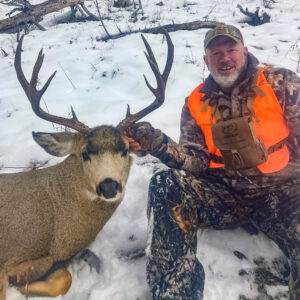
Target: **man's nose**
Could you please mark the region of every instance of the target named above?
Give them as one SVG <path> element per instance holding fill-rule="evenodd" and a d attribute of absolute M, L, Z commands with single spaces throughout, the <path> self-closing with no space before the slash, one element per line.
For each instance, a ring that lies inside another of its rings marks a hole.
<path fill-rule="evenodd" d="M 229 62 L 231 58 L 229 53 L 225 52 L 222 52 L 221 59 L 220 57 L 221 62 L 225 63 L 223 62 Z"/>

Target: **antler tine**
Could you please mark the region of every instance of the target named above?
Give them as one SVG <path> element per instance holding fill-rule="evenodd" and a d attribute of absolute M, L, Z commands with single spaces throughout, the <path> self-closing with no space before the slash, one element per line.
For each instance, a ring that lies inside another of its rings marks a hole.
<path fill-rule="evenodd" d="M 153 72 L 156 72 L 158 68 L 156 69 L 155 67 L 159 66 L 158 65 L 156 61 L 155 57 L 151 48 L 149 44 L 145 38 L 143 34 L 141 34 L 141 36 L 147 51 L 147 54 L 144 50 L 144 53 Z"/>
<path fill-rule="evenodd" d="M 155 94 L 158 91 L 163 88 L 162 81 L 162 77 L 160 73 L 159 69 L 157 65 L 157 63 L 152 60 L 151 59 L 147 53 L 145 53 L 145 55 L 152 70 L 154 74 L 157 81 L 157 89 L 152 88 L 147 79 L 145 75 L 144 74 L 144 78 L 145 80 L 147 85 L 151 91 L 151 92 Z"/>
<path fill-rule="evenodd" d="M 164 81 L 167 81 L 168 77 L 170 73 L 173 62 L 174 57 L 174 46 L 168 33 L 164 28 L 164 31 L 167 42 L 168 46 L 170 49 L 171 47 L 171 51 L 173 54 L 172 56 L 168 56 L 167 59 L 164 71 L 162 76 Z"/>
<path fill-rule="evenodd" d="M 38 75 L 40 70 L 43 63 L 44 58 L 43 49 L 41 49 L 38 55 L 38 57 L 36 61 L 33 69 L 32 76 L 30 83 L 31 86 L 36 86 L 38 78 Z M 52 79 L 54 75 L 52 73 Z"/>
<path fill-rule="evenodd" d="M 125 130 L 131 125 L 159 107 L 163 104 L 165 97 L 165 90 L 168 77 L 173 63 L 174 55 L 174 47 L 168 32 L 164 29 L 164 34 L 166 37 L 168 48 L 168 52 L 166 64 L 163 74 L 160 73 L 159 68 L 151 48 L 149 44 L 146 40 L 142 34 L 143 41 L 145 45 L 147 52 L 145 55 L 152 70 L 155 76 L 157 84 L 157 88 L 153 88 L 148 81 L 144 74 L 144 77 L 146 84 L 151 91 L 155 95 L 155 100 L 148 106 L 135 114 L 130 114 L 130 108 L 128 104 L 128 106 L 126 115 L 125 119 L 121 121 L 117 127 L 122 130 Z"/>
<path fill-rule="evenodd" d="M 21 64 L 21 51 L 24 35 L 20 39 L 17 46 L 15 58 L 15 68 L 17 75 L 17 77 L 32 107 L 33 112 L 39 117 L 47 121 L 48 121 L 71 128 L 77 131 L 85 134 L 91 131 L 91 129 L 83 123 L 79 122 L 72 107 L 71 109 L 72 113 L 72 118 L 65 118 L 57 116 L 50 114 L 43 110 L 40 106 L 40 101 L 42 96 L 47 89 L 56 73 L 56 71 L 50 76 L 44 85 L 41 90 L 37 90 L 36 85 L 37 85 L 38 75 L 43 63 L 44 58 L 43 49 L 40 50 L 39 54 L 34 66 L 30 83 L 27 80 L 23 72 Z"/>
<path fill-rule="evenodd" d="M 17 47 L 15 57 L 15 67 L 18 79 L 22 86 L 26 94 L 27 95 L 28 95 L 28 91 L 27 86 L 28 88 L 28 83 L 25 77 L 21 67 L 21 49 L 23 41 L 24 36 L 23 34 L 19 41 Z"/>

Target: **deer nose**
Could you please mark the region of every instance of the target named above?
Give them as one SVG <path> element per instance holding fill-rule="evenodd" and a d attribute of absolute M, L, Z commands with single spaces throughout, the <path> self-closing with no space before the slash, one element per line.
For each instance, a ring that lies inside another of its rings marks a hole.
<path fill-rule="evenodd" d="M 107 178 L 99 184 L 97 188 L 97 193 L 99 196 L 102 195 L 106 198 L 108 199 L 113 198 L 115 197 L 118 191 L 121 192 L 122 192 L 122 188 L 121 184 L 114 180 L 110 178 Z"/>

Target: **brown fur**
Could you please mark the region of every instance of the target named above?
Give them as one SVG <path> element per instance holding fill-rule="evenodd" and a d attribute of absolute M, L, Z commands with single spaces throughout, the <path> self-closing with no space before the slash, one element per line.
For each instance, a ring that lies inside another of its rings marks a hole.
<path fill-rule="evenodd" d="M 34 134 L 34 138 L 48 153 L 58 156 L 69 155 L 65 160 L 54 166 L 43 169 L 11 174 L 0 174 L 0 300 L 5 300 L 7 280 L 21 284 L 25 284 L 25 274 L 28 273 L 29 282 L 34 282 L 48 271 L 54 262 L 67 259 L 86 247 L 94 240 L 97 234 L 111 216 L 123 198 L 125 186 L 128 176 L 131 162 L 131 158 L 127 153 L 129 145 L 127 139 L 115 128 L 108 126 L 97 127 L 88 135 L 67 132 L 51 134 L 43 133 Z M 107 178 L 113 179 L 123 187 L 114 198 L 108 199 L 97 193 L 97 186 Z"/>

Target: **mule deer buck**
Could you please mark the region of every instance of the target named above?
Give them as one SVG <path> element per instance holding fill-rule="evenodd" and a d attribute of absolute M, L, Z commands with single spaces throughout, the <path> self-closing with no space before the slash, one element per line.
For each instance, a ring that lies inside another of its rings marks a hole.
<path fill-rule="evenodd" d="M 129 154 L 129 143 L 124 133 L 129 126 L 159 107 L 164 102 L 166 82 L 171 69 L 174 53 L 173 45 L 167 32 L 165 32 L 168 46 L 168 53 L 166 65 L 163 74 L 160 73 L 157 63 L 149 45 L 142 35 L 148 54 L 144 53 L 157 80 L 157 88 L 153 88 L 144 76 L 147 85 L 155 96 L 154 102 L 135 114 L 131 114 L 128 106 L 126 117 L 117 127 L 102 125 L 94 128 L 90 128 L 78 120 L 73 110 L 71 118 L 65 118 L 49 114 L 40 107 L 40 100 L 54 76 L 55 72 L 51 75 L 40 91 L 36 88 L 38 77 L 44 58 L 41 50 L 34 66 L 30 82 L 27 81 L 21 67 L 21 49 L 24 35 L 20 40 L 17 47 L 15 58 L 15 67 L 18 78 L 30 102 L 33 112 L 41 118 L 70 128 L 78 132 L 63 132 L 53 133 L 33 132 L 33 138 L 45 151 L 55 156 L 69 156 L 59 164 L 47 168 L 12 174 L 0 174 L 0 300 L 6 300 L 6 289 L 8 281 L 19 286 L 19 290 L 26 295 L 55 296 L 66 293 L 71 285 L 71 274 L 65 269 L 56 270 L 43 280 L 38 280 L 51 270 L 54 263 L 69 259 L 89 245 L 113 213 L 123 198 L 125 187 L 131 164 L 131 158 Z"/>

